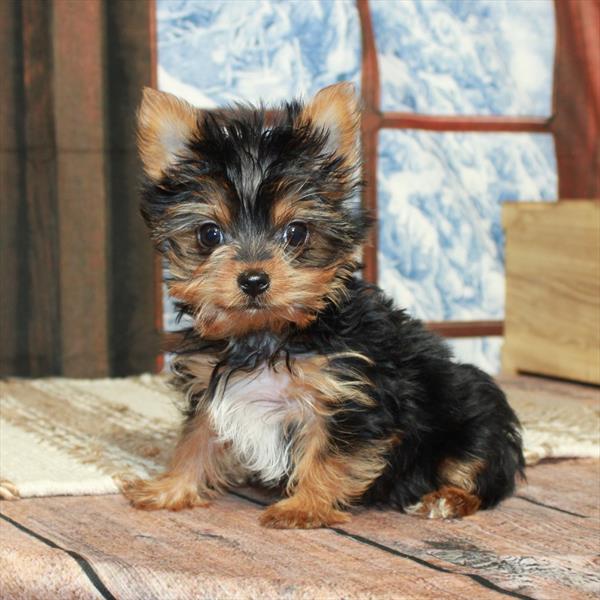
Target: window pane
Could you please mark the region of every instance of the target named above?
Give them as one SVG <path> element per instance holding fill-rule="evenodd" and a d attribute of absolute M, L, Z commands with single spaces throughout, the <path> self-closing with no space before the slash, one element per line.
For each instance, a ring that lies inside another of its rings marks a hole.
<path fill-rule="evenodd" d="M 500 372 L 501 352 L 503 341 L 502 337 L 493 336 L 493 337 L 468 338 L 450 339 L 448 342 L 452 350 L 457 361 L 465 363 L 474 364 L 490 374 L 496 374 Z"/>
<path fill-rule="evenodd" d="M 312 94 L 322 87 L 343 80 L 352 80 L 358 83 L 360 78 L 360 30 L 356 8 L 352 0 L 303 0 L 295 2 L 247 0 L 157 0 L 158 56 L 158 79 L 160 89 L 182 96 L 198 106 L 211 107 L 237 101 L 278 101 L 292 98 L 299 94 Z"/>
<path fill-rule="evenodd" d="M 543 134 L 508 134 L 436 133 L 402 130 L 385 130 L 380 133 L 378 190 L 379 230 L 379 262 L 380 284 L 395 300 L 399 306 L 408 308 L 413 315 L 428 320 L 458 320 L 503 319 L 504 310 L 503 235 L 500 218 L 500 202 L 510 200 L 554 200 L 557 196 L 557 180 L 552 136 Z"/>
<path fill-rule="evenodd" d="M 551 103 L 554 45 L 554 17 L 552 0 L 375 0 L 370 3 L 379 56 L 382 88 L 382 109 L 390 111 L 405 111 L 433 114 L 551 115 Z"/>

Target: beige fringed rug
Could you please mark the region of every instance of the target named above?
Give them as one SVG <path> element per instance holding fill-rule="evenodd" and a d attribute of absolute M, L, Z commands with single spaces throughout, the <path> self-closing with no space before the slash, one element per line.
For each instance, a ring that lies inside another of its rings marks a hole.
<path fill-rule="evenodd" d="M 145 476 L 155 472 L 164 465 L 175 442 L 179 425 L 178 396 L 167 388 L 164 377 L 145 375 L 138 377 L 118 379 L 82 380 L 58 378 L 31 380 L 8 379 L 0 382 L 0 498 L 64 495 L 108 494 L 118 492 L 114 477 L 134 474 Z M 599 457 L 599 391 L 588 387 L 550 383 L 532 377 L 504 381 L 503 386 L 524 427 L 524 440 L 528 465 L 549 457 Z"/>

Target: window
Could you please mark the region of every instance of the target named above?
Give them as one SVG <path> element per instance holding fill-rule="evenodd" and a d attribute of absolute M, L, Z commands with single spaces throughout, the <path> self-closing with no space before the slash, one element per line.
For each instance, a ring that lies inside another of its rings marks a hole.
<path fill-rule="evenodd" d="M 377 282 L 401 305 L 445 335 L 467 338 L 452 343 L 459 358 L 498 372 L 504 306 L 503 237 L 500 222 L 500 202 L 507 200 L 554 200 L 558 197 L 554 147 L 550 129 L 554 35 L 553 3 L 549 0 L 460 2 L 407 0 L 358 1 L 363 37 L 363 90 L 368 103 L 364 130 L 367 179 L 378 183 L 367 190 L 367 203 L 380 215 L 376 241 L 367 254 L 366 278 Z"/>
<path fill-rule="evenodd" d="M 301 94 L 308 96 L 323 86 L 342 79 L 359 82 L 365 102 L 363 130 L 367 205 L 383 219 L 365 250 L 364 278 L 380 283 L 396 300 L 443 335 L 460 339 L 452 342 L 459 357 L 498 371 L 503 321 L 503 245 L 499 203 L 510 200 L 551 200 L 598 195 L 598 103 L 594 102 L 600 69 L 597 3 L 569 3 L 544 0 L 357 0 L 288 2 L 241 0 L 157 0 L 159 87 L 207 108 L 236 100 L 275 101 Z M 165 322 L 169 330 L 172 312 L 165 303 Z M 555 23 L 562 35 L 557 35 L 555 61 Z"/>

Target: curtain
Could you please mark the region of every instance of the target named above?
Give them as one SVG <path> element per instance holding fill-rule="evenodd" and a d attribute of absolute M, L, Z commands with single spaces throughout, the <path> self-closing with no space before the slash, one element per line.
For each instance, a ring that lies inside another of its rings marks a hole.
<path fill-rule="evenodd" d="M 0 63 L 3 81 L 0 87 L 0 375 L 65 375 L 86 377 L 127 374 L 153 370 L 158 352 L 156 264 L 138 208 L 137 192 L 139 169 L 135 148 L 134 115 L 142 86 L 154 82 L 153 3 L 147 0 L 79 0 L 27 0 L 0 3 Z"/>

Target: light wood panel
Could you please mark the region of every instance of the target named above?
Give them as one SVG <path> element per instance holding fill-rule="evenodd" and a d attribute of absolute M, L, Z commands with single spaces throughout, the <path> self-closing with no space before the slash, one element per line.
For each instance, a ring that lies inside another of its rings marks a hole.
<path fill-rule="evenodd" d="M 591 383 L 600 384 L 600 203 L 593 201 L 572 201 L 567 203 L 525 203 L 505 204 L 503 208 L 503 221 L 506 232 L 506 298 L 505 341 L 503 351 L 503 370 L 537 373 Z"/>

